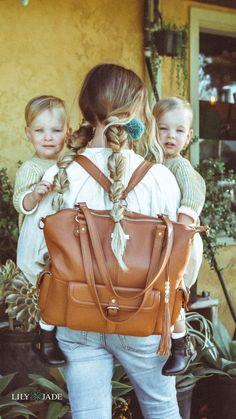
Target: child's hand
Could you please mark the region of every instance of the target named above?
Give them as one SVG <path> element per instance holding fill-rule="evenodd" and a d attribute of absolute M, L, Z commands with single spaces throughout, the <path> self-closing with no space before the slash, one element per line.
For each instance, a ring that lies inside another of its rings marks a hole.
<path fill-rule="evenodd" d="M 44 196 L 48 194 L 52 189 L 52 184 L 49 183 L 49 182 L 42 180 L 36 185 L 34 190 L 31 194 L 33 199 L 34 199 L 36 203 L 40 202 Z"/>
<path fill-rule="evenodd" d="M 45 196 L 52 190 L 52 184 L 44 180 L 42 180 L 36 185 L 34 190 L 30 193 L 25 196 L 23 200 L 23 206 L 26 211 L 31 211 L 43 198 Z"/>

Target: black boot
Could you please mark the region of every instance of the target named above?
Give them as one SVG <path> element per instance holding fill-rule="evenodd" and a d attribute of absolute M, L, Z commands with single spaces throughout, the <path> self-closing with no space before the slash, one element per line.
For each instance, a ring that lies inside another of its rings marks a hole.
<path fill-rule="evenodd" d="M 40 328 L 39 331 L 39 339 L 33 346 L 34 351 L 38 354 L 41 361 L 49 366 L 54 367 L 63 367 L 66 363 L 66 358 L 65 356 L 59 347 L 57 340 L 55 336 L 55 329 L 51 331 L 47 331 Z"/>
<path fill-rule="evenodd" d="M 186 371 L 190 363 L 196 356 L 196 351 L 192 339 L 190 335 L 186 334 L 185 336 L 177 339 L 171 339 L 172 346 L 171 347 L 171 354 L 164 365 L 162 370 L 162 374 L 168 376 L 174 376 L 182 374 Z"/>

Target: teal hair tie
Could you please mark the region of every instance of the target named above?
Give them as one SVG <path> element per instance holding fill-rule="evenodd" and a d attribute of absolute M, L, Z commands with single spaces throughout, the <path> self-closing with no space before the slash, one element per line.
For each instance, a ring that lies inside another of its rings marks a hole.
<path fill-rule="evenodd" d="M 138 141 L 142 136 L 144 134 L 145 128 L 144 124 L 139 119 L 135 118 L 134 117 L 131 121 L 124 125 L 124 129 L 125 129 L 128 135 L 128 140 L 133 141 Z"/>

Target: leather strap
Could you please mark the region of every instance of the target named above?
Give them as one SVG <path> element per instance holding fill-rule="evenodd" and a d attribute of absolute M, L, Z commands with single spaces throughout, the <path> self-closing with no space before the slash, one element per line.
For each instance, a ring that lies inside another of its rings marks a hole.
<path fill-rule="evenodd" d="M 100 185 L 104 190 L 108 193 L 112 184 L 112 183 L 94 163 L 89 159 L 86 156 L 80 155 L 75 158 L 75 161 L 83 167 Z M 125 199 L 130 191 L 138 184 L 153 165 L 153 163 L 144 160 L 136 169 L 133 173 L 126 188 L 123 192 L 122 198 Z"/>
<path fill-rule="evenodd" d="M 83 260 L 84 264 L 84 268 L 87 282 L 91 293 L 101 314 L 105 321 L 106 321 L 110 324 L 121 324 L 132 318 L 139 313 L 145 303 L 148 294 L 144 294 L 142 301 L 140 305 L 135 312 L 128 316 L 122 320 L 112 320 L 106 315 L 104 311 L 97 292 L 94 274 L 93 265 L 90 246 L 89 243 L 89 231 L 85 228 L 84 230 L 80 229 L 80 240 Z M 109 331 L 114 332 L 114 328 Z M 135 296 L 130 297 L 135 299 Z M 82 223 L 81 227 L 84 226 Z"/>
<path fill-rule="evenodd" d="M 144 160 L 136 169 L 133 173 L 126 188 L 123 193 L 123 198 L 125 199 L 130 191 L 134 189 L 136 185 L 137 185 L 150 169 L 153 165 L 153 163 L 148 161 L 146 161 Z"/>
<path fill-rule="evenodd" d="M 80 155 L 76 157 L 74 161 L 75 161 L 83 167 L 100 185 L 108 193 L 112 184 L 112 183 L 103 173 L 92 161 L 85 156 L 81 155 Z"/>
<path fill-rule="evenodd" d="M 167 249 L 160 270 L 153 280 L 148 284 L 148 278 L 147 279 L 147 283 L 145 287 L 141 292 L 131 296 L 132 297 L 127 297 L 121 296 L 122 298 L 127 300 L 136 298 L 143 295 L 142 301 L 136 311 L 122 320 L 112 320 L 105 314 L 97 292 L 94 274 L 89 237 L 92 242 L 93 250 L 95 255 L 99 270 L 102 269 L 102 278 L 105 285 L 109 287 L 113 294 L 119 298 L 120 296 L 115 290 L 111 281 L 110 275 L 106 265 L 103 252 L 99 244 L 98 248 L 92 239 L 93 235 L 91 237 L 91 221 L 92 217 L 84 202 L 80 207 L 86 219 L 82 221 L 81 226 L 80 233 L 81 247 L 87 283 L 102 317 L 110 324 L 120 324 L 133 318 L 137 314 L 138 314 L 144 305 L 148 294 L 147 293 L 150 288 L 152 288 L 161 273 L 167 265 L 173 242 L 173 230 L 171 230 L 172 224 L 168 219 L 168 217 L 164 216 L 164 220 L 167 224 L 168 237 L 167 242 Z M 99 237 L 95 228 L 93 228 L 93 232 Z M 149 269 L 148 277 L 154 271 Z M 110 332 L 114 331 L 112 328 Z M 87 224 L 87 228 L 83 228 L 86 226 Z"/>
<path fill-rule="evenodd" d="M 116 297 L 124 297 L 118 294 L 114 288 L 112 282 L 108 268 L 105 259 L 104 254 L 99 236 L 92 216 L 90 212 L 85 203 L 81 203 L 80 208 L 81 212 L 83 213 L 85 217 L 88 230 L 94 253 L 99 270 L 104 283 Z M 166 215 L 161 215 L 160 217 L 165 223 L 167 227 L 166 245 L 161 265 L 158 272 L 151 281 L 151 275 L 153 275 L 153 268 L 149 270 L 147 281 L 149 282 L 142 291 L 136 294 L 131 297 L 126 297 L 127 299 L 139 297 L 145 294 L 150 289 L 151 289 L 162 273 L 167 265 L 172 250 L 173 242 L 173 227 L 172 223 Z"/>

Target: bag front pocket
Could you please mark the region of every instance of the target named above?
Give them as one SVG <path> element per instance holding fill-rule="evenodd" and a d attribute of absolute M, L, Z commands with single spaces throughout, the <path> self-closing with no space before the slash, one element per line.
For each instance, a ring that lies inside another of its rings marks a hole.
<path fill-rule="evenodd" d="M 134 336 L 146 336 L 154 333 L 160 298 L 160 294 L 158 290 L 153 290 L 148 292 L 143 305 L 143 297 L 134 297 L 142 290 L 135 288 L 115 287 L 116 292 L 121 296 L 119 297 L 113 296 L 109 290 L 103 285 L 97 285 L 96 288 L 103 312 L 107 316 L 109 320 L 104 318 L 90 291 L 89 287 L 86 283 L 72 282 L 69 285 L 68 296 L 67 317 L 67 325 L 73 329 L 77 329 L 102 333 L 109 333 L 124 334 Z M 141 304 L 142 308 L 138 311 Z"/>

